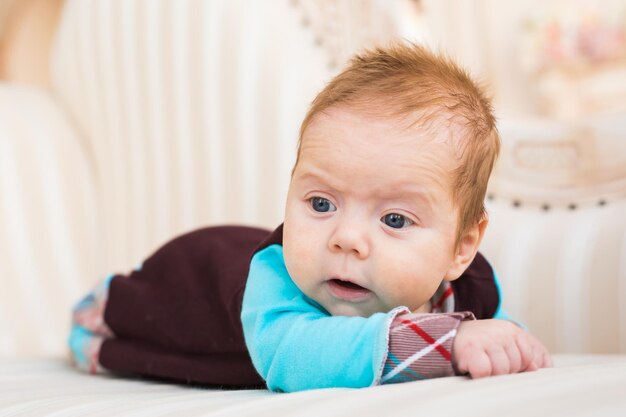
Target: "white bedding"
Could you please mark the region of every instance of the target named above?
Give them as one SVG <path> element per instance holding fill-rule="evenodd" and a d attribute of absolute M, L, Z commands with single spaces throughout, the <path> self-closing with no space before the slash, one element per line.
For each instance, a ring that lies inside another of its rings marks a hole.
<path fill-rule="evenodd" d="M 261 390 L 225 391 L 183 386 L 136 379 L 129 379 L 110 376 L 92 376 L 76 371 L 64 359 L 42 359 L 0 360 L 0 416 L 193 416 L 327 416 L 378 416 L 401 415 L 440 416 L 528 416 L 543 415 L 586 416 L 591 415 L 626 416 L 626 356 L 572 355 L 554 355 L 555 367 L 535 372 L 473 380 L 461 376 L 361 389 L 327 389 L 288 394 L 276 394 Z"/>

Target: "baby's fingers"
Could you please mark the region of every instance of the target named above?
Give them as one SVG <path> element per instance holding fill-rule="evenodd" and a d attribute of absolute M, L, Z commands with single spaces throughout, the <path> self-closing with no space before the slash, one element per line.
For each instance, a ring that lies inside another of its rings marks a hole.
<path fill-rule="evenodd" d="M 553 362 L 550 354 L 548 350 L 546 349 L 544 352 L 544 367 L 549 368 L 553 367 Z"/>
<path fill-rule="evenodd" d="M 522 355 L 516 343 L 512 342 L 505 345 L 504 349 L 508 358 L 509 366 L 508 373 L 519 373 L 522 369 L 522 361 L 523 363 Z"/>
<path fill-rule="evenodd" d="M 485 351 L 477 349 L 468 355 L 467 360 L 467 370 L 472 378 L 475 379 L 484 377 L 492 375 L 492 365 L 491 360 Z"/>
<path fill-rule="evenodd" d="M 515 338 L 516 346 L 520 353 L 521 361 L 520 372 L 530 371 L 534 371 L 538 369 L 538 366 L 534 362 L 534 353 L 532 345 L 526 334 L 521 334 Z"/>
<path fill-rule="evenodd" d="M 552 360 L 548 351 L 541 343 L 537 341 L 533 347 L 534 357 L 535 357 L 534 361 L 538 368 L 547 368 L 552 367 Z"/>
<path fill-rule="evenodd" d="M 510 373 L 510 365 L 511 359 L 508 355 L 508 353 L 503 347 L 499 346 L 495 346 L 488 349 L 488 355 L 491 362 L 491 366 L 492 370 L 491 375 L 502 375 Z"/>

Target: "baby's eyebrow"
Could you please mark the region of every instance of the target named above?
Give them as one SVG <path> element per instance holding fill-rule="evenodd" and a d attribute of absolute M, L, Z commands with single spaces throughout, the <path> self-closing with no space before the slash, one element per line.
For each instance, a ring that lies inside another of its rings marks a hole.
<path fill-rule="evenodd" d="M 402 200 L 432 209 L 435 204 L 431 195 L 421 187 L 414 184 L 405 182 L 393 184 L 393 186 L 378 190 L 374 189 L 372 191 L 377 192 L 386 199 L 393 200 Z M 341 187 L 333 181 L 328 175 L 320 174 L 310 170 L 306 170 L 295 177 L 296 180 L 305 182 L 308 181 L 316 182 L 335 190 L 341 189 Z"/>
<path fill-rule="evenodd" d="M 313 181 L 327 185 L 331 185 L 332 181 L 324 175 L 315 173 L 309 170 L 307 170 L 303 173 L 296 175 L 294 179 L 301 181 Z"/>
<path fill-rule="evenodd" d="M 405 200 L 431 208 L 433 207 L 434 203 L 431 195 L 425 191 L 414 186 L 409 185 L 409 186 L 395 188 L 393 193 L 388 193 L 382 192 L 381 194 L 387 198 L 391 200 Z"/>

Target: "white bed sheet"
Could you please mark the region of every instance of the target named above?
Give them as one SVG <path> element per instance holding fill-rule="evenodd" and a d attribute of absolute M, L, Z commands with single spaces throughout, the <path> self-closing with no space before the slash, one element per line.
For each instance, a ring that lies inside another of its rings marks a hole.
<path fill-rule="evenodd" d="M 626 356 L 582 355 L 554 355 L 555 367 L 534 372 L 472 380 L 462 377 L 454 377 L 360 389 L 328 389 L 286 394 L 277 394 L 262 390 L 228 391 L 184 386 L 138 379 L 130 379 L 111 376 L 92 376 L 76 371 L 63 359 L 0 359 L 0 416 L 210 416 L 353 416 L 417 415 L 426 416 L 539 416 L 544 415 L 585 416 L 589 415 L 626 416 Z"/>

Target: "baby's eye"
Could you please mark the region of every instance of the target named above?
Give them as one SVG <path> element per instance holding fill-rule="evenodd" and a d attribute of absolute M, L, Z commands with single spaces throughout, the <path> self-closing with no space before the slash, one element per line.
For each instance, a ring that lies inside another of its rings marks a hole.
<path fill-rule="evenodd" d="M 391 213 L 382 217 L 380 220 L 390 227 L 399 229 L 410 225 L 414 223 L 413 221 L 400 214 L 395 213 Z"/>
<path fill-rule="evenodd" d="M 324 198 L 320 197 L 314 197 L 309 200 L 311 205 L 313 209 L 314 210 L 318 212 L 324 212 L 335 211 L 337 210 L 335 206 L 328 200 Z"/>

